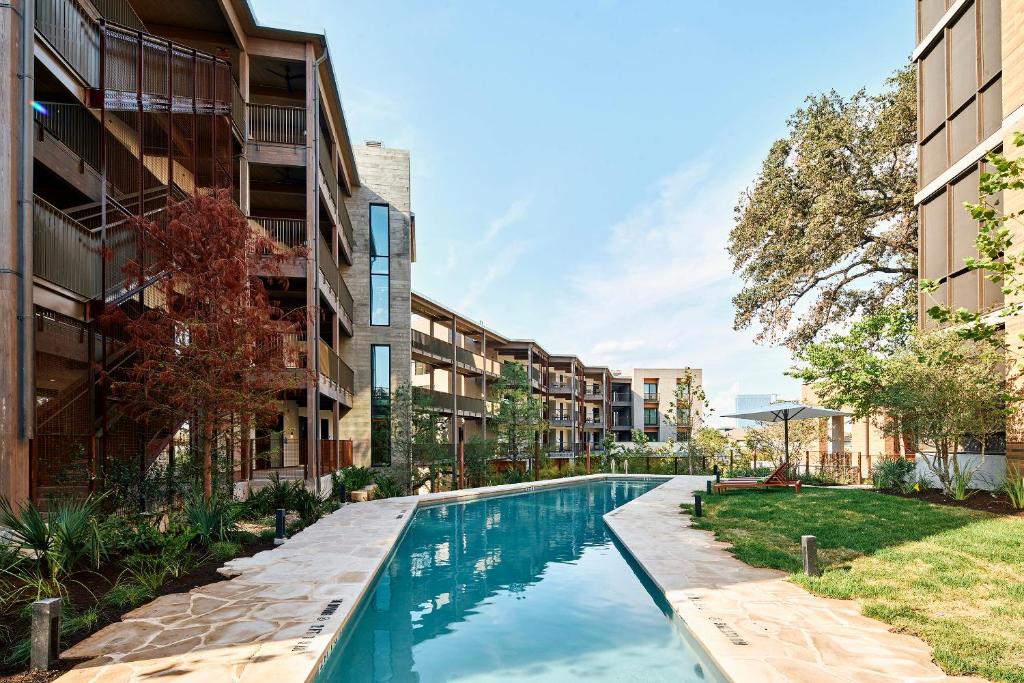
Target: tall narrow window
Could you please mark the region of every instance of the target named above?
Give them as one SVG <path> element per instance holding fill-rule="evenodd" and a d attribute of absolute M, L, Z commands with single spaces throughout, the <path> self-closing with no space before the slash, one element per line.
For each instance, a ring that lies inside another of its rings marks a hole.
<path fill-rule="evenodd" d="M 386 326 L 390 324 L 390 240 L 389 205 L 371 204 L 369 209 L 370 237 L 370 324 L 376 326 Z"/>
<path fill-rule="evenodd" d="M 390 347 L 386 345 L 371 345 L 371 466 L 390 466 L 391 458 L 390 394 L 391 390 L 390 361 Z"/>

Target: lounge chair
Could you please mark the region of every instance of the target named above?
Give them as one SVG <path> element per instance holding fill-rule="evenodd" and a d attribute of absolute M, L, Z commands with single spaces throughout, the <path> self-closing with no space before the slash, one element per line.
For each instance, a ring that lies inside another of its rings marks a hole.
<path fill-rule="evenodd" d="M 785 462 L 767 477 L 740 477 L 724 479 L 714 485 L 713 490 L 716 494 L 731 489 L 743 489 L 785 487 L 793 486 L 798 494 L 801 490 L 801 482 L 797 480 L 790 480 L 786 478 L 785 472 L 789 464 Z"/>

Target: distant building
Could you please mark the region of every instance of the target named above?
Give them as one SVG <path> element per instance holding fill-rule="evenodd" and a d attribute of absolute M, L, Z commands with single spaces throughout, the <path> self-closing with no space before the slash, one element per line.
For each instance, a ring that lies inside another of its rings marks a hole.
<path fill-rule="evenodd" d="M 778 400 L 778 394 L 738 394 L 735 398 L 735 413 L 740 413 L 753 411 L 768 405 Z M 735 427 L 749 427 L 756 426 L 760 423 L 752 420 L 734 419 Z"/>

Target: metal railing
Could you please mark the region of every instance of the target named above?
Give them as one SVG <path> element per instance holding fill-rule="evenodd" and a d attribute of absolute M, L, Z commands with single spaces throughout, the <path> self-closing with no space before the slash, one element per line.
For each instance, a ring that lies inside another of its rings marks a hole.
<path fill-rule="evenodd" d="M 320 347 L 319 360 L 319 373 L 324 376 L 348 396 L 350 403 L 354 385 L 354 374 L 352 370 L 329 344 L 322 339 L 318 342 Z"/>
<path fill-rule="evenodd" d="M 83 80 L 88 87 L 95 87 L 99 84 L 100 64 L 100 39 L 98 26 L 83 2 L 76 0 L 35 0 L 35 28 L 45 40 Z"/>
<path fill-rule="evenodd" d="M 232 77 L 231 82 L 231 86 L 232 108 L 231 106 L 232 121 L 238 133 L 244 141 L 248 130 L 247 125 L 246 104 L 240 90 L 238 83 Z"/>
<path fill-rule="evenodd" d="M 659 394 L 655 392 L 645 392 L 643 396 L 644 396 L 644 401 L 659 401 Z"/>
<path fill-rule="evenodd" d="M 99 238 L 80 223 L 39 197 L 34 197 L 33 222 L 33 262 L 34 274 L 91 300 L 100 290 L 100 270 L 101 262 Z"/>
<path fill-rule="evenodd" d="M 304 219 L 276 218 L 250 216 L 249 220 L 257 224 L 266 236 L 285 247 L 292 248 L 306 244 L 306 234 L 307 224 Z"/>
<path fill-rule="evenodd" d="M 632 392 L 612 392 L 612 401 L 622 403 L 628 403 L 632 402 Z"/>
<path fill-rule="evenodd" d="M 421 387 L 414 387 L 414 393 L 427 398 L 431 407 L 442 412 L 451 412 L 453 397 L 452 393 Z M 486 402 L 480 398 L 457 395 L 457 411 L 484 415 L 487 411 Z"/>
<path fill-rule="evenodd" d="M 55 138 L 95 170 L 100 171 L 102 154 L 101 149 L 101 127 L 99 121 L 84 107 L 76 103 L 37 102 L 34 111 L 34 120 Z"/>
<path fill-rule="evenodd" d="M 274 143 L 296 145 L 301 145 L 305 143 L 306 133 L 306 107 L 283 106 L 264 104 L 247 104 L 248 140 L 255 142 Z"/>
<path fill-rule="evenodd" d="M 337 208 L 341 229 L 339 232 L 339 237 L 341 252 L 349 262 L 351 262 L 352 252 L 352 247 L 354 236 L 353 227 L 344 200 L 339 197 L 339 202 Z"/>
<path fill-rule="evenodd" d="M 352 321 L 353 298 L 341 275 L 334 257 L 326 241 L 321 234 L 318 238 L 318 257 L 320 270 L 325 281 L 339 303 L 340 309 L 339 314 L 346 318 L 348 326 L 351 327 Z"/>
<path fill-rule="evenodd" d="M 438 356 L 444 359 L 451 360 L 451 352 L 452 346 L 450 342 L 433 336 L 427 333 L 417 330 L 412 330 L 411 337 L 412 346 L 416 349 L 432 355 Z"/>
<path fill-rule="evenodd" d="M 567 383 L 551 382 L 549 389 L 551 393 L 567 393 L 571 392 L 572 388 L 572 383 Z"/>
<path fill-rule="evenodd" d="M 142 21 L 131 6 L 126 0 L 91 0 L 93 4 L 103 17 L 108 20 L 121 25 L 127 28 L 139 31 L 146 31 L 148 30 Z"/>
<path fill-rule="evenodd" d="M 617 416 L 613 416 L 612 423 L 612 427 L 632 427 L 632 423 L 631 419 L 625 418 L 621 418 Z"/>
<path fill-rule="evenodd" d="M 327 197 L 332 207 L 336 213 L 340 213 L 338 208 L 339 202 L 339 184 L 337 172 L 334 168 L 331 150 L 328 144 L 325 136 L 321 134 L 319 137 L 319 146 L 318 163 L 321 175 L 327 189 Z"/>
<path fill-rule="evenodd" d="M 542 382 L 542 374 L 541 370 L 535 367 L 531 366 L 530 369 L 530 375 L 533 381 L 539 384 L 543 383 Z"/>

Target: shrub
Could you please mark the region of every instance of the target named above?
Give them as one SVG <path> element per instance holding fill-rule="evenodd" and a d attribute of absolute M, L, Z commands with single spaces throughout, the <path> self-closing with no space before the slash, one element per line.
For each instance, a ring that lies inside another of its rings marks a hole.
<path fill-rule="evenodd" d="M 239 510 L 235 504 L 222 494 L 215 492 L 207 502 L 200 494 L 194 493 L 188 497 L 185 507 L 185 514 L 192 532 L 205 547 L 218 540 L 227 540 L 230 534 L 235 528 Z"/>
<path fill-rule="evenodd" d="M 106 552 L 117 555 L 141 551 L 146 552 L 157 550 L 163 542 L 165 535 L 145 516 L 137 514 L 113 514 L 105 516 L 99 523 L 99 534 Z"/>
<path fill-rule="evenodd" d="M 872 468 L 872 484 L 874 488 L 881 490 L 895 489 L 902 490 L 912 478 L 915 471 L 915 463 L 910 460 L 898 457 L 888 457 L 881 460 Z"/>
<path fill-rule="evenodd" d="M 327 499 L 312 491 L 307 490 L 303 487 L 296 487 L 292 493 L 293 509 L 299 516 L 305 526 L 311 525 L 324 515 L 328 506 Z"/>
<path fill-rule="evenodd" d="M 141 584 L 131 580 L 118 580 L 116 584 L 100 599 L 101 604 L 119 609 L 131 609 L 154 598 L 154 593 Z"/>
<path fill-rule="evenodd" d="M 6 499 L 0 497 L 0 526 L 7 527 L 8 534 L 18 548 L 27 552 L 38 561 L 41 570 L 52 580 L 68 573 L 86 560 L 97 567 L 103 555 L 103 545 L 95 518 L 96 499 L 88 498 L 83 501 L 67 500 L 56 503 L 46 519 L 32 502 L 23 503 L 16 512 Z"/>
<path fill-rule="evenodd" d="M 377 486 L 375 494 L 375 498 L 388 498 L 401 496 L 405 495 L 405 492 L 400 484 L 391 476 L 378 472 L 375 476 L 375 482 Z"/>
<path fill-rule="evenodd" d="M 1005 479 L 1001 489 L 1007 496 L 1013 508 L 1020 510 L 1024 508 L 1024 472 L 1018 467 L 1008 461 L 1007 466 Z"/>
<path fill-rule="evenodd" d="M 236 557 L 242 553 L 242 547 L 240 543 L 229 541 L 218 541 L 210 545 L 210 555 L 217 563 L 223 563 Z"/>
<path fill-rule="evenodd" d="M 169 573 L 160 556 L 141 554 L 135 554 L 127 557 L 124 561 L 126 568 L 122 574 L 122 578 L 126 575 L 135 583 L 154 595 L 166 581 Z"/>
<path fill-rule="evenodd" d="M 963 501 L 973 495 L 974 491 L 970 489 L 970 485 L 978 466 L 953 467 L 952 476 L 950 482 L 950 493 L 954 500 Z"/>
<path fill-rule="evenodd" d="M 364 487 L 372 483 L 374 479 L 374 474 L 370 469 L 359 467 L 349 467 L 340 470 L 347 491 L 350 492 Z"/>

